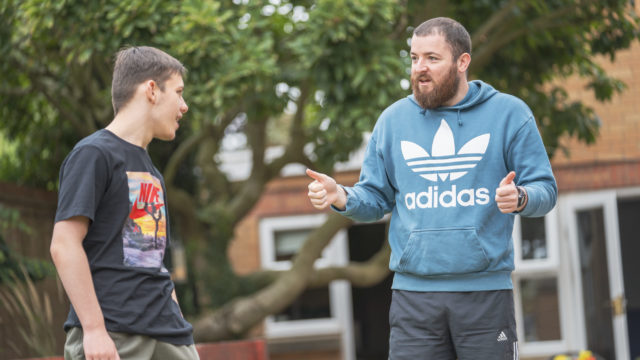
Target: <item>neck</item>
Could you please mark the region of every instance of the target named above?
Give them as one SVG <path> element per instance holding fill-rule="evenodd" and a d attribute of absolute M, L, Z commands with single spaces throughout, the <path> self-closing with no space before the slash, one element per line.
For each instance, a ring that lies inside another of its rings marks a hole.
<path fill-rule="evenodd" d="M 120 138 L 132 144 L 146 149 L 148 145 L 152 140 L 154 136 L 148 131 L 149 127 L 145 125 L 146 117 L 139 115 L 142 113 L 127 109 L 122 109 L 115 117 L 112 121 L 106 128 Z"/>

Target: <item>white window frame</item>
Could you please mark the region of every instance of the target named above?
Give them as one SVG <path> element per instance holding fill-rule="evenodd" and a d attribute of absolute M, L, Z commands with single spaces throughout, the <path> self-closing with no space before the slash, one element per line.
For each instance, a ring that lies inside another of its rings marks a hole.
<path fill-rule="evenodd" d="M 570 331 L 567 327 L 570 322 L 566 314 L 569 314 L 570 302 L 566 300 L 569 296 L 566 284 L 569 280 L 562 276 L 560 257 L 559 230 L 559 215 L 557 204 L 545 217 L 545 229 L 547 253 L 547 257 L 543 259 L 522 259 L 522 248 L 521 217 L 516 215 L 513 232 L 515 269 L 513 273 L 515 311 L 520 353 L 522 356 L 543 357 L 565 352 L 567 348 L 567 335 Z M 560 339 L 545 341 L 525 341 L 524 322 L 522 308 L 522 301 L 520 289 L 520 281 L 526 279 L 540 279 L 542 278 L 555 278 L 558 292 L 558 304 L 560 331 Z"/>
<path fill-rule="evenodd" d="M 286 321 L 275 321 L 274 316 L 268 316 L 265 320 L 265 334 L 267 338 L 274 339 L 314 337 L 320 337 L 330 335 L 340 335 L 343 359 L 350 360 L 355 359 L 355 351 L 351 303 L 351 290 L 349 282 L 344 280 L 336 280 L 329 283 L 329 290 L 331 313 L 330 318 Z M 261 219 L 259 226 L 261 265 L 265 269 L 285 271 L 291 268 L 291 261 L 276 261 L 275 234 L 279 231 L 314 229 L 319 227 L 327 220 L 327 213 L 317 214 L 289 216 L 266 218 Z M 349 261 L 347 232 L 344 228 L 337 233 L 323 251 L 321 257 L 315 261 L 314 267 L 318 268 L 347 265 Z"/>

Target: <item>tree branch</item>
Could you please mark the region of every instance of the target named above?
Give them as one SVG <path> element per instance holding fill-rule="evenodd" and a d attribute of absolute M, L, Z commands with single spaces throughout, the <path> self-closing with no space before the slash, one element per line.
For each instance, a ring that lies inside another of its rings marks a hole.
<path fill-rule="evenodd" d="M 489 33 L 497 26 L 504 23 L 507 18 L 512 15 L 513 9 L 523 2 L 520 0 L 512 0 L 505 4 L 500 10 L 496 12 L 478 29 L 474 33 L 471 40 L 474 46 L 478 45 L 486 41 Z"/>
<path fill-rule="evenodd" d="M 184 227 L 186 232 L 198 232 L 196 206 L 194 199 L 190 194 L 183 190 L 172 186 L 168 183 L 166 183 L 167 189 L 167 195 L 169 203 L 173 212 L 179 214 L 181 221 L 187 221 Z"/>
<path fill-rule="evenodd" d="M 39 81 L 36 76 L 32 76 L 30 75 L 31 81 L 34 86 L 34 88 L 44 96 L 54 108 L 56 108 L 61 115 L 66 119 L 71 122 L 76 129 L 82 138 L 92 133 L 94 129 L 87 128 L 85 123 L 83 124 L 82 120 L 77 117 L 75 113 L 67 110 L 60 100 L 60 97 L 51 95 L 48 91 L 45 84 Z"/>
<path fill-rule="evenodd" d="M 516 29 L 509 29 L 502 27 L 495 32 L 502 35 L 493 37 L 494 41 L 488 42 L 486 46 L 481 47 L 473 56 L 469 71 L 471 73 L 480 71 L 491 59 L 494 54 L 513 41 L 532 32 L 530 29 L 541 31 L 549 30 L 558 27 L 563 27 L 562 23 L 557 23 L 556 20 L 566 16 L 575 11 L 575 7 L 568 6 L 551 14 L 550 16 L 538 18 L 531 22 L 531 26 L 525 27 L 520 27 Z"/>
<path fill-rule="evenodd" d="M 29 89 L 19 88 L 0 88 L 0 93 L 1 95 L 10 96 L 20 97 L 25 96 L 31 94 L 31 90 L 30 92 Z"/>
<path fill-rule="evenodd" d="M 219 185 L 222 178 L 226 179 L 215 165 L 213 161 L 215 155 L 219 150 L 222 139 L 225 133 L 225 130 L 244 108 L 244 103 L 241 102 L 224 113 L 220 118 L 218 125 L 213 125 L 205 124 L 205 129 L 202 130 L 208 135 L 200 140 L 198 152 L 196 158 L 196 164 L 202 169 L 203 181 L 204 185 L 215 184 Z M 189 152 L 178 155 L 182 158 L 176 160 L 182 160 Z"/>
<path fill-rule="evenodd" d="M 268 180 L 278 176 L 283 167 L 290 163 L 301 162 L 307 160 L 304 154 L 304 146 L 307 141 L 307 137 L 304 131 L 303 124 L 305 116 L 305 106 L 310 94 L 310 87 L 308 84 L 304 84 L 301 88 L 301 93 L 296 103 L 296 113 L 293 118 L 292 124 L 289 133 L 289 138 L 290 140 L 282 156 L 274 160 L 267 166 L 266 173 Z"/>
<path fill-rule="evenodd" d="M 353 262 L 345 266 L 339 266 L 316 269 L 311 273 L 307 287 L 312 288 L 324 287 L 336 280 L 348 280 L 353 286 L 364 287 L 375 285 L 384 279 L 390 272 L 388 267 L 390 254 L 390 247 L 388 241 L 385 241 L 379 251 L 368 260 L 364 262 Z M 245 276 L 250 282 L 258 284 L 267 285 L 273 283 L 276 279 L 287 271 L 267 270 L 257 271 Z"/>
<path fill-rule="evenodd" d="M 402 35 L 406 37 L 406 33 L 408 25 L 408 17 L 406 11 L 402 11 L 399 16 L 399 20 L 390 36 L 391 39 L 400 39 Z M 397 3 L 398 8 L 402 9 L 406 9 L 407 5 L 407 0 L 400 0 L 398 4 Z"/>
<path fill-rule="evenodd" d="M 247 135 L 252 146 L 252 167 L 250 177 L 242 185 L 241 189 L 229 204 L 228 209 L 234 226 L 246 215 L 259 199 L 268 180 L 266 176 L 265 154 L 266 148 L 266 125 L 267 119 L 259 119 L 254 121 L 250 121 L 247 130 Z"/>
<path fill-rule="evenodd" d="M 178 147 L 173 153 L 169 159 L 166 166 L 164 174 L 165 184 L 173 184 L 174 179 L 177 172 L 178 168 L 192 150 L 201 143 L 203 139 L 207 136 L 207 131 L 201 131 L 190 135 L 186 140 L 182 141 Z"/>
<path fill-rule="evenodd" d="M 303 245 L 293 262 L 291 269 L 283 274 L 273 283 L 249 297 L 240 298 L 226 305 L 214 313 L 204 317 L 194 324 L 194 337 L 197 342 L 212 341 L 235 338 L 240 336 L 262 320 L 266 316 L 280 311 L 302 293 L 313 270 L 313 265 L 328 243 L 339 230 L 351 224 L 351 220 L 335 213 L 331 213 L 324 225 L 312 232 Z"/>
<path fill-rule="evenodd" d="M 329 267 L 316 270 L 309 279 L 308 287 L 321 287 L 326 286 L 331 282 L 335 280 L 348 280 L 353 286 L 364 287 L 375 285 L 384 279 L 390 272 L 388 267 L 391 250 L 388 241 L 385 241 L 380 250 L 366 262 L 358 263 L 352 263 L 346 266 L 338 267 Z"/>

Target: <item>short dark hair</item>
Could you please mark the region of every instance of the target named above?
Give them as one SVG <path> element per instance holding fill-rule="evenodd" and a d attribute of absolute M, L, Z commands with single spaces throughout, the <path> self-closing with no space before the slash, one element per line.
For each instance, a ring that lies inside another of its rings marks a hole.
<path fill-rule="evenodd" d="M 464 53 L 471 53 L 472 46 L 470 36 L 466 29 L 458 22 L 450 18 L 442 17 L 438 17 L 426 21 L 421 24 L 414 30 L 413 35 L 418 36 L 425 36 L 439 34 L 443 36 L 451 48 L 454 60 Z"/>
<path fill-rule="evenodd" d="M 136 88 L 140 84 L 148 80 L 154 80 L 160 89 L 164 92 L 164 84 L 172 75 L 177 74 L 184 76 L 186 73 L 186 68 L 177 60 L 163 51 L 149 46 L 134 46 L 121 49 L 116 55 L 111 90 L 113 108 L 116 115 L 132 98 Z"/>

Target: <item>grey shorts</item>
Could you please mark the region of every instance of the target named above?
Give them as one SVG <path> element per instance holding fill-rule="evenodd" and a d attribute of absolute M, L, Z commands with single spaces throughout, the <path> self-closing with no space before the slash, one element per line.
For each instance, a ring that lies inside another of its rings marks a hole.
<path fill-rule="evenodd" d="M 390 320 L 390 343 L 389 360 L 416 360 L 420 359 L 441 360 L 474 360 L 478 359 L 497 360 L 518 360 L 517 338 L 512 290 L 464 292 L 417 292 L 393 290 L 392 301 L 389 314 Z"/>
<path fill-rule="evenodd" d="M 147 336 L 112 332 L 108 332 L 114 342 L 121 360 L 163 360 L 167 359 L 178 360 L 197 360 L 200 358 L 194 345 L 176 345 L 156 340 Z M 64 354 L 65 360 L 85 360 L 83 345 L 83 334 L 82 329 L 75 327 L 70 329 L 67 333 L 64 349 Z"/>

